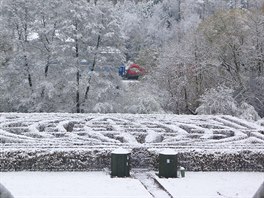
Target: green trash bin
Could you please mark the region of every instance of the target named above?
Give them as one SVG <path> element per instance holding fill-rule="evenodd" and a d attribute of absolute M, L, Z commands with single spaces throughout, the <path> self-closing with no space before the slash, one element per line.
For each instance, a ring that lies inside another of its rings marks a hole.
<path fill-rule="evenodd" d="M 177 167 L 178 163 L 177 154 L 176 152 L 170 149 L 167 149 L 159 153 L 159 177 L 172 178 L 176 178 L 177 176 Z"/>
<path fill-rule="evenodd" d="M 114 177 L 129 177 L 130 175 L 130 159 L 131 153 L 125 149 L 119 148 L 115 150 L 111 153 L 111 176 Z"/>

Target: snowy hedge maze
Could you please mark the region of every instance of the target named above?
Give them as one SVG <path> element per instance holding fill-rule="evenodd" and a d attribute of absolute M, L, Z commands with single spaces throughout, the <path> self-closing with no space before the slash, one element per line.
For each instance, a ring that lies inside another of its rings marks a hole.
<path fill-rule="evenodd" d="M 201 116 L 179 115 L 148 115 L 114 114 L 36 114 L 2 113 L 0 116 L 0 168 L 2 171 L 9 170 L 84 170 L 101 169 L 110 166 L 110 155 L 111 151 L 118 147 L 123 147 L 131 150 L 132 154 L 132 167 L 141 167 L 153 169 L 157 168 L 158 162 L 158 152 L 165 148 L 172 148 L 179 152 L 179 159 L 183 165 L 189 170 L 252 170 L 264 171 L 264 127 L 260 125 L 229 116 Z"/>

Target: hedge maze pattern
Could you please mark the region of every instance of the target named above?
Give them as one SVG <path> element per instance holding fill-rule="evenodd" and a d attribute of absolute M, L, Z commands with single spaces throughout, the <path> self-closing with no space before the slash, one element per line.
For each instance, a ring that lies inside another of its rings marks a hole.
<path fill-rule="evenodd" d="M 82 170 L 99 169 L 105 167 L 109 167 L 109 163 L 111 151 L 118 147 L 123 147 L 131 150 L 133 159 L 131 164 L 135 167 L 140 167 L 157 168 L 157 160 L 158 152 L 165 148 L 171 148 L 179 152 L 179 156 L 184 166 L 189 170 L 255 170 L 264 171 L 264 127 L 230 116 L 201 116 L 179 115 L 143 115 L 121 114 L 61 114 L 57 113 L 51 114 L 34 114 L 2 113 L 0 116 L 0 170 Z"/>

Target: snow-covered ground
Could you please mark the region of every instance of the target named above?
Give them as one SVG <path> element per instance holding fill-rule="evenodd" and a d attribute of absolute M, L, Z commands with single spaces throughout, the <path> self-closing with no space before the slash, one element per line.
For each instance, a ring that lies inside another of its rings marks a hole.
<path fill-rule="evenodd" d="M 138 180 L 130 178 L 110 178 L 110 176 L 103 172 L 8 172 L 10 173 L 4 172 L 6 173 L 0 173 L 0 182 L 12 193 L 15 198 L 115 198 L 151 198 L 151 196 L 145 188 L 141 184 Z"/>
<path fill-rule="evenodd" d="M 176 198 L 231 198 L 249 198 L 253 197 L 253 196 L 264 180 L 264 172 L 202 172 L 191 172 L 186 174 L 186 178 L 172 179 L 161 179 L 157 177 L 159 182 L 163 185 L 172 196 Z"/>
<path fill-rule="evenodd" d="M 146 172 L 143 171 L 136 176 L 140 179 L 139 180 L 132 178 L 111 178 L 106 172 L 5 172 L 0 173 L 0 182 L 7 188 L 8 188 L 15 198 L 101 198 L 122 198 L 152 198 L 150 197 L 160 198 L 171 197 L 164 193 L 156 193 L 162 190 L 152 184 L 154 182 L 145 180 L 153 180 L 153 178 L 145 177 Z M 159 178 L 154 176 L 157 180 L 166 190 L 172 197 L 179 198 L 251 198 L 253 195 L 264 180 L 264 173 L 256 172 L 186 172 L 186 178 L 179 178 L 169 179 Z M 140 183 L 140 180 L 146 185 L 147 189 Z M 152 171 L 150 174 L 155 175 Z"/>
<path fill-rule="evenodd" d="M 62 148 L 60 149 L 71 148 L 77 149 L 86 148 L 114 148 L 122 146 L 127 147 L 132 147 L 160 148 L 169 147 L 182 150 L 187 149 L 196 149 L 211 150 L 218 149 L 222 150 L 256 150 L 263 151 L 264 147 L 264 127 L 255 123 L 248 122 L 231 116 L 211 116 L 201 115 L 197 116 L 185 115 L 166 115 L 168 114 L 152 115 L 118 114 L 64 114 L 56 113 L 52 114 L 42 113 L 27 114 L 19 113 L 0 113 L 0 148 L 4 150 L 19 148 Z"/>

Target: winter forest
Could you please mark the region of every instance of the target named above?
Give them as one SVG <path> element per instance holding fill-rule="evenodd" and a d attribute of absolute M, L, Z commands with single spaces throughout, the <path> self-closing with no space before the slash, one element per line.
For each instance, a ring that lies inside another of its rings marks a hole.
<path fill-rule="evenodd" d="M 0 94 L 0 112 L 25 112 L 130 113 L 164 113 L 187 114 L 226 114 L 254 120 L 264 116 L 264 0 L 165 0 L 135 1 L 127 0 L 120 1 L 92 0 L 1 0 L 0 5 Z M 146 74 L 137 81 L 132 82 L 123 80 L 118 74 L 119 65 L 134 62 L 145 68 Z"/>

